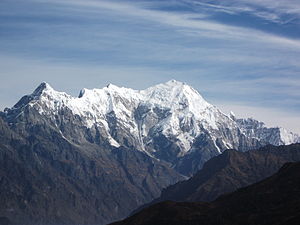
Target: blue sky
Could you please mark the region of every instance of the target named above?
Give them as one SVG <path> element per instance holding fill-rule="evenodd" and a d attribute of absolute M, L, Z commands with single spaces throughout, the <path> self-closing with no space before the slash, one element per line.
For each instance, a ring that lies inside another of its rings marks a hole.
<path fill-rule="evenodd" d="M 42 81 L 48 82 L 56 89 L 76 96 L 83 87 L 89 88 L 102 87 L 109 83 L 138 89 L 142 89 L 158 83 L 174 79 L 186 82 L 198 90 L 209 102 L 218 106 L 225 112 L 234 111 L 238 117 L 253 117 L 264 121 L 269 125 L 279 125 L 300 133 L 300 0 L 229 0 L 225 1 L 191 0 L 135 0 L 127 1 L 73 0 L 0 0 L 0 108 L 10 107 L 23 95 L 31 92 Z"/>

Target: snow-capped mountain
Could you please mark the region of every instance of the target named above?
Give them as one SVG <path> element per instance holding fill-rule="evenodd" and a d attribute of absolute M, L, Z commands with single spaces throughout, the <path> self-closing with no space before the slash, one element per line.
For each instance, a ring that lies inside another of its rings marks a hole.
<path fill-rule="evenodd" d="M 25 112 L 41 116 L 59 130 L 64 138 L 72 142 L 79 144 L 86 141 L 114 147 L 126 146 L 143 152 L 156 159 L 167 161 L 181 173 L 188 175 L 196 171 L 211 157 L 219 154 L 226 149 L 233 148 L 243 151 L 255 148 L 269 143 L 275 145 L 295 143 L 300 140 L 299 136 L 288 132 L 282 128 L 266 128 L 262 122 L 251 119 L 237 119 L 232 115 L 227 115 L 223 113 L 216 107 L 206 102 L 198 92 L 187 84 L 173 80 L 142 90 L 136 90 L 116 86 L 111 84 L 101 89 L 82 89 L 78 97 L 73 97 L 65 93 L 56 91 L 48 83 L 42 83 L 33 93 L 22 98 L 13 108 L 5 110 L 4 118 L 12 124 L 17 123 L 24 120 Z M 34 120 L 30 123 L 41 122 Z"/>
<path fill-rule="evenodd" d="M 109 85 L 101 89 L 83 89 L 77 98 L 64 93 L 56 91 L 47 83 L 43 83 L 31 94 L 25 96 L 13 107 L 0 112 L 0 170 L 2 175 L 0 189 L 0 214 L 6 217 L 15 224 L 96 224 L 100 225 L 124 218 L 134 209 L 158 197 L 163 188 L 182 180 L 199 170 L 206 161 L 229 148 L 245 151 L 271 143 L 276 145 L 298 142 L 300 137 L 281 128 L 266 128 L 262 123 L 252 119 L 236 119 L 233 114 L 225 115 L 216 107 L 206 102 L 196 90 L 184 83 L 173 80 L 141 91 Z"/>

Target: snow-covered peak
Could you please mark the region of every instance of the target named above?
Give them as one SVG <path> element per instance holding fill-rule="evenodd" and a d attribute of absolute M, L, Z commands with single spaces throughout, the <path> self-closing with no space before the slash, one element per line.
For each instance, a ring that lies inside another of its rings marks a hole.
<path fill-rule="evenodd" d="M 157 105 L 161 105 L 168 108 L 173 109 L 183 109 L 189 107 L 190 111 L 196 114 L 203 110 L 211 105 L 205 101 L 199 93 L 194 89 L 185 83 L 174 80 L 172 80 L 165 83 L 159 84 L 141 91 L 145 98 L 148 102 Z"/>
<path fill-rule="evenodd" d="M 85 93 L 87 89 L 85 88 L 84 88 L 80 90 L 78 97 L 79 98 L 83 97 L 83 96 Z"/>
<path fill-rule="evenodd" d="M 42 82 L 34 91 L 32 94 L 32 96 L 39 96 L 43 93 L 46 92 L 50 92 L 55 90 L 50 86 L 51 85 L 45 82 Z"/>
<path fill-rule="evenodd" d="M 163 83 L 158 84 L 154 86 L 148 88 L 142 91 L 145 95 L 149 95 L 146 97 L 152 97 L 150 96 L 164 98 L 169 98 L 170 96 L 174 97 L 178 96 L 181 92 L 185 91 L 189 92 L 196 92 L 199 96 L 200 94 L 188 85 L 185 83 L 178 81 L 174 80 L 170 80 L 170 81 Z"/>
<path fill-rule="evenodd" d="M 31 95 L 35 100 L 39 100 L 45 103 L 49 104 L 58 103 L 62 103 L 70 101 L 73 97 L 64 92 L 60 92 L 53 89 L 48 83 L 44 82 L 42 82 L 35 90 Z"/>
<path fill-rule="evenodd" d="M 121 88 L 116 85 L 110 83 L 105 87 L 108 89 L 115 90 L 113 89 L 117 89 Z"/>
<path fill-rule="evenodd" d="M 53 101 L 57 102 L 66 101 L 73 98 L 73 97 L 64 92 L 57 91 L 52 88 L 51 85 L 45 82 L 42 82 L 34 91 L 30 96 L 35 100 L 47 101 L 48 102 Z"/>
<path fill-rule="evenodd" d="M 278 128 L 280 132 L 280 138 L 283 144 L 287 144 L 298 143 L 300 142 L 300 136 L 297 134 L 292 133 L 281 127 L 279 128 Z"/>
<path fill-rule="evenodd" d="M 112 84 L 110 84 L 108 85 L 102 89 L 94 89 L 99 92 L 104 91 L 107 93 L 113 94 L 124 97 L 128 98 L 132 98 L 136 99 L 137 98 L 141 98 L 141 96 L 139 96 L 139 91 L 130 88 L 120 87 L 116 85 Z"/>
<path fill-rule="evenodd" d="M 95 104 L 100 106 L 98 107 L 102 107 L 99 104 L 101 103 L 104 108 L 106 104 L 106 103 L 110 102 L 110 104 L 118 103 L 115 100 L 125 99 L 137 101 L 138 99 L 142 99 L 142 96 L 138 93 L 140 92 L 129 88 L 119 87 L 115 85 L 111 84 L 110 84 L 105 87 L 101 89 L 99 88 L 91 89 L 87 89 L 85 88 L 80 91 L 79 98 L 81 98 L 76 100 L 77 101 L 83 101 L 89 104 Z"/>
<path fill-rule="evenodd" d="M 232 111 L 230 111 L 229 116 L 232 120 L 236 120 L 236 116 L 234 112 Z"/>
<path fill-rule="evenodd" d="M 187 84 L 174 80 L 173 80 L 150 87 L 144 90 L 135 90 L 128 88 L 121 87 L 111 84 L 101 89 L 81 89 L 78 99 L 75 99 L 76 104 L 85 107 L 91 105 L 104 108 L 103 113 L 107 113 L 111 111 L 122 111 L 122 108 L 128 108 L 128 106 L 136 107 L 140 104 L 145 104 L 151 106 L 170 109 L 171 111 L 184 110 L 188 111 L 196 115 L 200 115 L 206 108 L 212 106 L 205 101 L 199 93 Z"/>
<path fill-rule="evenodd" d="M 71 96 L 68 96 L 66 93 L 60 92 L 55 91 L 48 83 L 44 82 L 42 82 L 33 92 L 33 93 L 22 97 L 11 109 L 7 108 L 6 111 L 12 110 L 15 111 L 22 110 L 25 106 L 29 105 L 33 105 L 38 101 L 44 102 L 48 102 L 52 105 L 52 101 L 59 101 L 65 98 L 71 98 Z"/>

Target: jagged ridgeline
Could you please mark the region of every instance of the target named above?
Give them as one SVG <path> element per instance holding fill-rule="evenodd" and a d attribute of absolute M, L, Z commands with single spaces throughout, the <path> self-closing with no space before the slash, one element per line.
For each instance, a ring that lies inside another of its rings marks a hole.
<path fill-rule="evenodd" d="M 16 223 L 31 224 L 104 224 L 127 216 L 133 209 L 159 196 L 163 188 L 193 174 L 200 169 L 207 160 L 231 148 L 244 151 L 260 147 L 270 143 L 276 145 L 298 142 L 300 137 L 281 128 L 266 128 L 262 123 L 252 119 L 242 120 L 223 113 L 216 107 L 205 101 L 199 93 L 187 84 L 172 80 L 140 91 L 109 85 L 102 89 L 83 89 L 77 98 L 64 93 L 56 91 L 46 83 L 42 83 L 32 94 L 25 96 L 13 107 L 1 113 L 0 128 L 1 136 L 0 151 L 1 181 L 0 179 L 1 214 Z"/>
<path fill-rule="evenodd" d="M 85 142 L 117 148 L 123 146 L 135 149 L 157 159 L 163 160 L 171 164 L 179 172 L 186 175 L 190 175 L 197 171 L 211 157 L 219 154 L 226 149 L 236 149 L 242 151 L 253 149 L 268 144 L 278 145 L 295 143 L 300 140 L 299 136 L 286 131 L 282 128 L 266 128 L 262 122 L 251 119 L 237 119 L 232 115 L 225 115 L 216 107 L 206 102 L 196 90 L 184 83 L 173 80 L 141 91 L 110 85 L 102 89 L 84 89 L 80 91 L 79 97 L 73 97 L 65 93 L 55 91 L 48 83 L 43 83 L 30 95 L 23 97 L 12 109 L 6 109 L 2 117 L 15 129 L 23 124 L 24 128 L 40 124 L 49 125 L 61 134 L 66 140 L 79 145 Z"/>

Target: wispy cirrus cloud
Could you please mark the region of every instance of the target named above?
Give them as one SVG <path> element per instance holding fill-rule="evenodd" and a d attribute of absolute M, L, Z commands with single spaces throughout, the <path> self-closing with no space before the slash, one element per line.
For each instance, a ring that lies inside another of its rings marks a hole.
<path fill-rule="evenodd" d="M 217 0 L 213 2 L 209 1 L 201 0 L 185 0 L 185 2 L 195 5 L 199 5 L 206 8 L 215 10 L 215 11 L 227 13 L 231 14 L 244 13 L 252 14 L 252 15 L 275 23 L 284 24 L 290 22 L 297 19 L 299 24 L 300 14 L 300 5 L 299 1 L 295 0 L 280 0 L 276 1 L 270 0 L 233 0 L 223 1 Z"/>
<path fill-rule="evenodd" d="M 207 19 L 207 14 L 202 14 L 190 12 L 190 13 L 185 12 L 183 13 L 155 10 L 151 10 L 141 7 L 144 4 L 136 4 L 120 2 L 114 2 L 91 0 L 82 1 L 84 0 L 60 0 L 62 1 L 53 0 L 50 4 L 62 4 L 72 6 L 86 7 L 86 10 L 106 9 L 122 14 L 133 16 L 163 24 L 180 28 L 185 28 L 184 32 L 192 32 L 202 36 L 221 39 L 242 39 L 251 42 L 256 41 L 282 45 L 285 47 L 295 47 L 300 48 L 300 39 L 290 38 L 265 32 L 259 30 L 238 26 L 234 26 Z M 230 9 L 233 11 L 251 11 L 256 11 L 248 7 L 227 7 L 218 5 L 214 5 L 217 9 Z M 275 15 L 269 15 L 265 12 L 255 12 L 262 16 L 275 18 Z M 50 2 L 45 0 L 35 0 L 39 2 Z M 196 4 L 204 4 L 200 2 L 196 2 Z M 210 6 L 213 4 L 205 4 Z"/>

